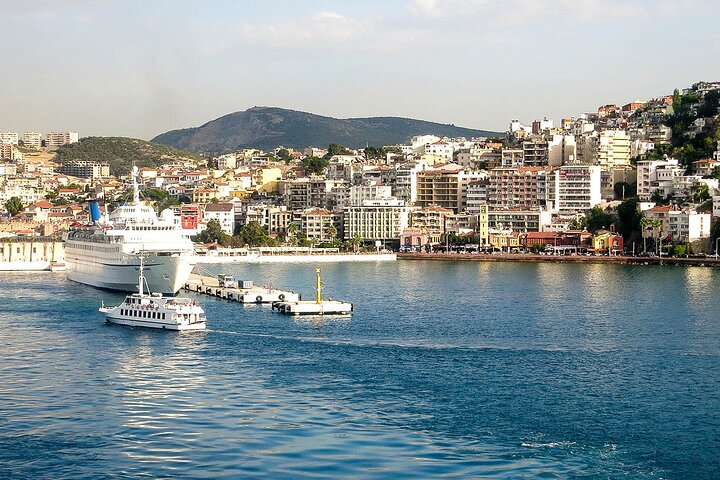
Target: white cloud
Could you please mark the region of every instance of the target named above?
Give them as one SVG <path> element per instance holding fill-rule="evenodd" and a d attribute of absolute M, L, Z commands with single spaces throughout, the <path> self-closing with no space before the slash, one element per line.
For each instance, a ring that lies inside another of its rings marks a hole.
<path fill-rule="evenodd" d="M 317 50 L 334 50 L 364 52 L 376 52 L 398 51 L 408 45 L 416 44 L 422 37 L 418 29 L 407 26 L 397 28 L 387 28 L 377 19 L 366 18 L 360 19 L 349 18 L 337 12 L 323 11 L 308 17 L 267 25 L 243 24 L 240 29 L 241 39 L 246 42 L 268 47 L 296 50 L 310 48 Z"/>
<path fill-rule="evenodd" d="M 654 16 L 662 13 L 657 4 L 645 5 L 639 2 L 616 0 L 512 0 L 500 1 L 478 0 L 415 0 L 409 6 L 409 10 L 416 18 L 439 19 L 460 23 L 479 22 L 484 25 L 539 22 L 554 18 L 562 18 L 580 21 L 616 21 L 647 16 Z M 671 3 L 666 2 L 665 10 Z"/>

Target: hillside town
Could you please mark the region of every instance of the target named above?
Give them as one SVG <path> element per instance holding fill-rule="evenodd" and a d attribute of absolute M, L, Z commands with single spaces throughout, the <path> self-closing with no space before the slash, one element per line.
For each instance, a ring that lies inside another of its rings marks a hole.
<path fill-rule="evenodd" d="M 599 106 L 596 111 L 558 120 L 544 118 L 527 123 L 513 118 L 503 138 L 444 138 L 419 132 L 407 144 L 353 149 L 334 144 L 297 149 L 279 146 L 270 152 L 247 148 L 197 162 L 176 162 L 138 168 L 143 198 L 159 211 L 171 208 L 178 222 L 201 242 L 218 246 L 267 246 L 284 245 L 428 251 L 442 250 L 567 253 L 597 255 L 715 253 L 711 228 L 720 211 L 720 139 L 717 135 L 720 82 L 700 82 L 674 95 Z M 106 159 L 57 161 L 55 149 L 81 140 L 77 132 L 20 133 L 5 131 L 0 132 L 0 203 L 4 212 L 0 220 L 0 235 L 7 238 L 37 236 L 60 238 L 73 225 L 90 221 L 87 201 L 94 198 L 108 211 L 129 200 L 130 172 L 118 177 L 110 176 L 111 166 Z M 705 156 L 687 146 L 700 137 L 715 150 Z M 676 119 L 680 108 L 694 120 L 680 126 L 667 119 Z M 686 140 L 681 155 L 672 154 L 680 135 Z"/>

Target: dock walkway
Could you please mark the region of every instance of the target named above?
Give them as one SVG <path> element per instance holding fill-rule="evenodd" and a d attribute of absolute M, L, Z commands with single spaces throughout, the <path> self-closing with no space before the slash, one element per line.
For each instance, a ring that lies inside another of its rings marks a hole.
<path fill-rule="evenodd" d="M 275 289 L 270 286 L 253 286 L 249 288 L 225 287 L 221 287 L 217 278 L 195 274 L 191 274 L 189 280 L 184 286 L 185 290 L 235 301 L 246 304 L 269 304 L 280 301 L 290 301 L 295 302 L 300 300 L 300 295 L 295 292 Z"/>

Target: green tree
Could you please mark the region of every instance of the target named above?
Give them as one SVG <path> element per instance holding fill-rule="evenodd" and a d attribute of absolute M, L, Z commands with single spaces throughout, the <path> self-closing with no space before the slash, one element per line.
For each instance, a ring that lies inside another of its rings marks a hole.
<path fill-rule="evenodd" d="M 617 218 L 616 228 L 617 232 L 621 234 L 625 240 L 626 244 L 633 240 L 640 232 L 641 226 L 640 221 L 642 217 L 638 211 L 638 199 L 634 197 L 624 201 L 616 208 Z"/>
<path fill-rule="evenodd" d="M 240 229 L 239 236 L 246 245 L 254 247 L 259 246 L 265 246 L 269 244 L 274 243 L 272 239 L 257 221 L 251 221 Z"/>
<path fill-rule="evenodd" d="M 672 99 L 673 110 L 677 112 L 678 111 L 680 110 L 682 103 L 681 96 L 679 90 L 676 88 L 673 93 L 673 101 Z"/>
<path fill-rule="evenodd" d="M 286 242 L 290 245 L 297 245 L 299 228 L 297 224 L 291 222 L 286 229 Z"/>
<path fill-rule="evenodd" d="M 282 148 L 278 150 L 277 155 L 278 158 L 286 163 L 289 163 L 292 159 L 292 157 L 288 149 L 284 148 Z"/>
<path fill-rule="evenodd" d="M 12 197 L 6 201 L 5 206 L 6 210 L 13 216 L 17 215 L 23 208 L 23 204 L 19 197 Z"/>
<path fill-rule="evenodd" d="M 590 232 L 594 232 L 600 229 L 609 229 L 611 224 L 616 223 L 616 218 L 614 214 L 604 210 L 599 207 L 595 207 L 587 212 L 580 225 L 585 228 Z"/>
<path fill-rule="evenodd" d="M 703 104 L 698 110 L 698 117 L 715 117 L 718 113 L 718 108 L 720 105 L 720 91 L 713 90 L 706 93 L 703 98 Z"/>
<path fill-rule="evenodd" d="M 230 235 L 223 231 L 219 221 L 215 219 L 209 220 L 205 229 L 197 236 L 197 240 L 203 243 L 208 243 L 215 242 L 224 245 L 228 243 L 230 239 Z"/>
<path fill-rule="evenodd" d="M 154 201 L 158 202 L 162 202 L 168 199 L 170 193 L 166 190 L 161 188 L 150 188 L 142 190 L 142 194 L 145 199 Z"/>
<path fill-rule="evenodd" d="M 337 239 L 337 233 L 338 233 L 337 229 L 334 225 L 330 224 L 327 228 L 326 233 L 331 243 L 336 243 Z"/>
<path fill-rule="evenodd" d="M 329 164 L 329 160 L 326 158 L 311 157 L 307 157 L 301 160 L 301 165 L 306 172 L 310 174 L 315 174 L 319 175 L 322 174 Z"/>
<path fill-rule="evenodd" d="M 328 147 L 328 151 L 325 157 L 331 157 L 335 155 L 347 155 L 351 154 L 350 150 L 346 147 L 335 143 L 331 143 Z"/>
<path fill-rule="evenodd" d="M 701 203 L 709 199 L 710 199 L 709 188 L 707 184 L 703 183 L 699 183 L 694 185 L 691 189 L 692 198 L 695 203 Z"/>
<path fill-rule="evenodd" d="M 362 244 L 362 238 L 357 234 L 355 234 L 350 240 L 350 244 L 353 249 L 354 252 L 357 253 L 361 244 Z"/>

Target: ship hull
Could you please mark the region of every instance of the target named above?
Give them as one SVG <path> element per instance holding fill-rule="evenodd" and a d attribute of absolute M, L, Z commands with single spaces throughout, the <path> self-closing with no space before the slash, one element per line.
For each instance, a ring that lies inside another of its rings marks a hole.
<path fill-rule="evenodd" d="M 127 292 L 136 292 L 139 267 L 139 258 L 132 256 L 125 257 L 121 263 L 102 263 L 92 260 L 84 260 L 80 258 L 70 258 L 66 256 L 66 275 L 69 280 L 105 289 Z M 161 293 L 165 295 L 175 295 L 187 281 L 194 266 L 189 257 L 185 255 L 166 256 L 149 253 L 145 261 L 144 272 L 149 287 L 149 291 Z"/>
<path fill-rule="evenodd" d="M 152 328 L 176 331 L 199 330 L 205 330 L 205 323 L 197 323 L 186 325 L 180 325 L 180 324 L 146 320 L 107 316 L 106 321 L 107 323 L 125 326 L 134 327 Z"/>

